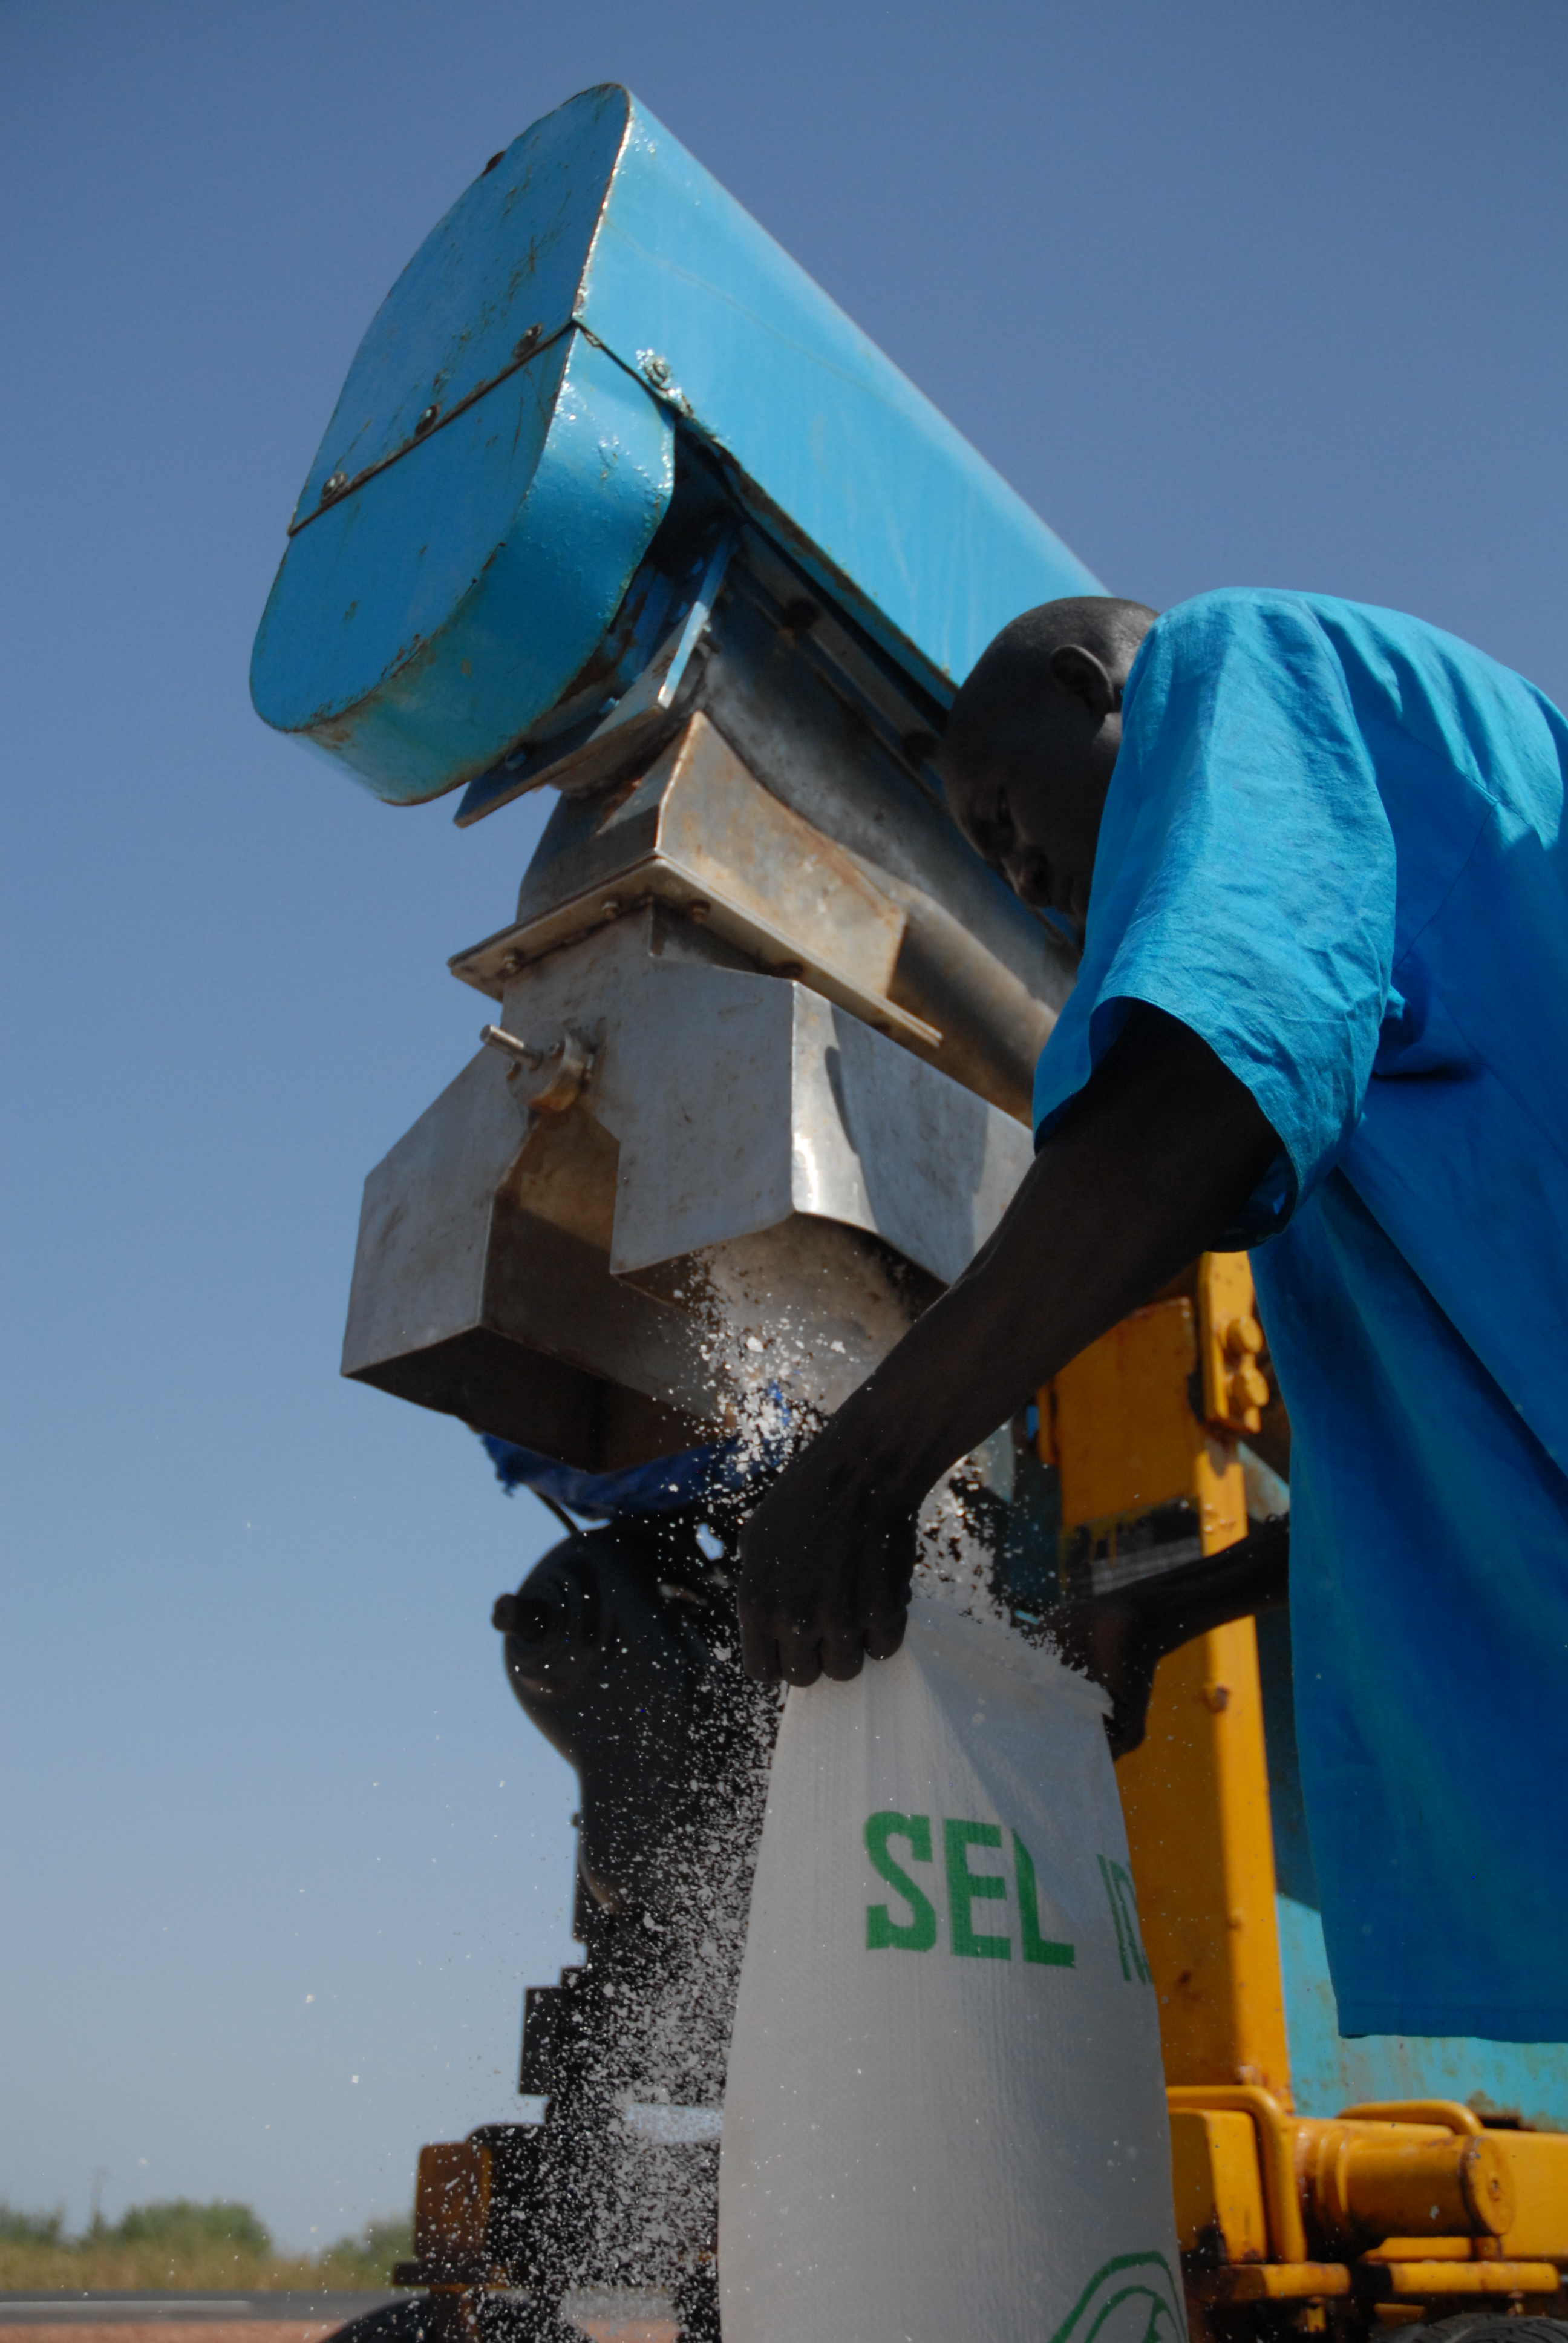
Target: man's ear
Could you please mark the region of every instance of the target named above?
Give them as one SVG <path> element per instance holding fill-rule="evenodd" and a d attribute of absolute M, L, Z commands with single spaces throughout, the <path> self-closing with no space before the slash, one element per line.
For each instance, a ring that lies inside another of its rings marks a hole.
<path fill-rule="evenodd" d="M 1121 693 L 1108 669 L 1094 654 L 1082 646 L 1070 644 L 1060 646 L 1050 656 L 1050 669 L 1057 682 L 1082 702 L 1095 719 L 1101 721 L 1120 707 Z"/>

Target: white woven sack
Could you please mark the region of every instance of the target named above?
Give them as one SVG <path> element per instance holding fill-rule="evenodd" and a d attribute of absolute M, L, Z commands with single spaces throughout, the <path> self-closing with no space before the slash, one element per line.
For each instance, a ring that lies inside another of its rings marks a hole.
<path fill-rule="evenodd" d="M 720 2172 L 719 2278 L 725 2343 L 1181 2343 L 1184 2330 L 1155 1998 L 1142 1956 L 1101 1694 L 1054 1658 L 932 1601 L 916 1601 L 903 1650 L 852 1682 L 790 1692 L 772 1768 L 727 2082 Z"/>

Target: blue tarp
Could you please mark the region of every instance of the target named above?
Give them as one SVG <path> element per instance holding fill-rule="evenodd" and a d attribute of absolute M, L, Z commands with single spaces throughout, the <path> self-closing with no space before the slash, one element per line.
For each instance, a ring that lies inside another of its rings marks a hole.
<path fill-rule="evenodd" d="M 616 1473 L 594 1475 L 487 1433 L 479 1436 L 508 1495 L 522 1485 L 581 1518 L 595 1520 L 672 1513 L 744 1489 L 749 1483 L 782 1465 L 788 1452 L 789 1408 L 776 1385 L 769 1387 L 765 1414 L 755 1432 L 667 1455 Z"/>

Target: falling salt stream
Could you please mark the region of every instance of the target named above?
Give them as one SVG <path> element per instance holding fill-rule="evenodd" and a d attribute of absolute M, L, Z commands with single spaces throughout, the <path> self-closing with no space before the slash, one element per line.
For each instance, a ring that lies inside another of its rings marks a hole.
<path fill-rule="evenodd" d="M 592 2234 L 582 2237 L 581 2265 L 606 2274 L 600 2285 L 568 2287 L 559 2299 L 562 2321 L 602 2343 L 672 2343 L 678 2328 L 669 2283 L 671 2268 L 690 2260 L 681 2245 L 711 2224 L 711 2167 L 667 2151 L 673 2144 L 719 2137 L 719 2109 L 702 2102 L 727 2056 L 773 1745 L 785 1698 L 782 1689 L 752 1685 L 742 1673 L 734 1627 L 710 1635 L 712 1715 L 729 1755 L 723 1795 L 706 1798 L 676 1831 L 681 1850 L 658 1922 L 645 1913 L 641 1925 L 656 1941 L 657 1989 L 646 1992 L 609 1980 L 588 2085 L 616 2109 L 603 2128 L 579 2133 L 572 2167 L 582 2208 L 592 2210 Z M 723 1422 L 741 1474 L 765 1474 L 804 1415 L 828 1413 L 861 1380 L 915 1314 L 901 1264 L 856 1250 L 821 1272 L 829 1288 L 850 1273 L 854 1306 L 841 1312 L 817 1292 L 807 1305 L 777 1299 L 764 1263 L 746 1264 L 743 1247 L 728 1246 L 690 1265 L 677 1298 L 701 1323 L 703 1355 L 729 1396 Z M 994 1587 L 995 1560 L 950 1480 L 932 1491 L 920 1513 L 914 1590 L 998 1631 L 1019 1633 Z"/>

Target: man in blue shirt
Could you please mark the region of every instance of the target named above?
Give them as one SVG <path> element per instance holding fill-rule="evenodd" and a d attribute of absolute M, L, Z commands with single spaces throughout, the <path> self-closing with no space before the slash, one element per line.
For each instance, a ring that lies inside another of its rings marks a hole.
<path fill-rule="evenodd" d="M 777 1485 L 748 1526 L 741 1594 L 748 1666 L 796 1683 L 851 1674 L 901 1639 L 918 1503 L 935 1479 L 1060 1367 L 1205 1249 L 1250 1246 L 1263 1318 L 1293 1428 L 1291 1599 L 1302 1770 L 1342 2030 L 1555 2041 L 1568 2036 L 1568 848 L 1561 833 L 1568 723 L 1533 686 L 1451 636 L 1402 615 L 1308 594 L 1227 590 L 1156 614 L 1111 598 L 1042 605 L 1002 631 L 958 695 L 942 750 L 953 813 L 1015 892 L 1081 938 L 1082 967 L 1036 1077 L 1037 1160 L 992 1241 Z"/>

